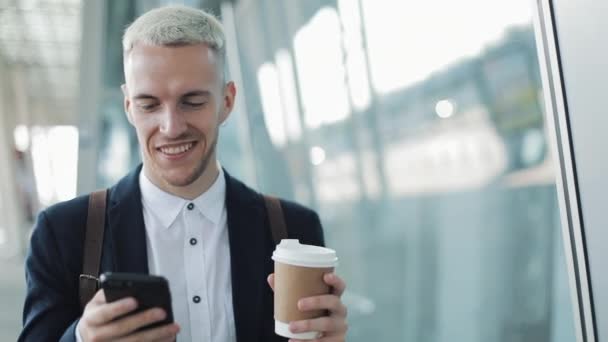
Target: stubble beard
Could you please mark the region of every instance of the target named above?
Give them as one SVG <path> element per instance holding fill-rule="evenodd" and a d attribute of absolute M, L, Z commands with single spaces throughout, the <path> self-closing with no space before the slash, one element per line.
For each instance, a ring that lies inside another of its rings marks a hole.
<path fill-rule="evenodd" d="M 157 175 L 160 176 L 160 180 L 173 187 L 183 187 L 191 185 L 201 177 L 208 168 L 216 149 L 219 129 L 216 130 L 214 139 L 199 163 L 195 165 L 194 169 L 190 172 L 187 177 L 178 179 L 171 179 L 167 173 L 152 160 L 150 160 L 152 167 L 156 172 L 152 171 Z M 206 145 L 207 141 L 206 136 L 198 142 Z M 204 146 L 205 149 L 208 146 Z"/>
<path fill-rule="evenodd" d="M 187 178 L 182 181 L 174 182 L 176 183 L 170 185 L 178 187 L 182 187 L 190 185 L 200 178 L 208 168 L 209 164 L 214 153 L 216 148 L 217 142 L 217 131 L 215 137 L 210 146 L 209 150 L 204 154 L 202 159 L 200 163 L 196 165 L 194 169 Z"/>

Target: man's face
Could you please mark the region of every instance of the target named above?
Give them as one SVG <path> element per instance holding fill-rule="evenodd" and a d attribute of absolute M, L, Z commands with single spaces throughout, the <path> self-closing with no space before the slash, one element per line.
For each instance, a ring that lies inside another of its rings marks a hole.
<path fill-rule="evenodd" d="M 214 51 L 202 44 L 197 45 L 176 47 L 136 45 L 125 59 L 125 73 L 126 83 L 123 87 L 125 98 L 125 108 L 130 123 L 135 127 L 143 158 L 146 175 L 159 186 L 184 187 L 192 184 L 204 174 L 210 164 L 215 162 L 215 148 L 218 136 L 219 126 L 228 116 L 233 106 L 235 91 L 233 83 L 223 84 L 220 61 Z"/>

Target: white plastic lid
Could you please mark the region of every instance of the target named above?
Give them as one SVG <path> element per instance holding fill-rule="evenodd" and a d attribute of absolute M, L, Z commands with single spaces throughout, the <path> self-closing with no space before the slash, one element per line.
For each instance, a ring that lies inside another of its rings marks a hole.
<path fill-rule="evenodd" d="M 277 246 L 273 254 L 272 259 L 285 264 L 307 267 L 337 267 L 338 259 L 334 250 L 327 248 L 302 244 L 301 245 L 297 239 L 283 239 Z"/>

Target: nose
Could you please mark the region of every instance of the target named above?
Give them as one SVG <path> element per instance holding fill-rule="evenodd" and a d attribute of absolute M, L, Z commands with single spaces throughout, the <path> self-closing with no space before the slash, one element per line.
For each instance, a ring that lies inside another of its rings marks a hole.
<path fill-rule="evenodd" d="M 160 127 L 160 132 L 168 138 L 175 139 L 181 136 L 187 129 L 187 123 L 183 115 L 175 108 L 167 108 L 163 114 L 162 121 Z"/>

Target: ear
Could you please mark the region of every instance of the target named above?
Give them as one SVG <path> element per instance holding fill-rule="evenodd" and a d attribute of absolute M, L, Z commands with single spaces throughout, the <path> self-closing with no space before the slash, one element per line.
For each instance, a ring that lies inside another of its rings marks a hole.
<path fill-rule="evenodd" d="M 223 95 L 223 106 L 221 110 L 220 116 L 219 118 L 220 124 L 224 123 L 227 118 L 228 118 L 234 107 L 235 100 L 236 94 L 236 88 L 234 82 L 230 81 L 225 85 Z"/>
<path fill-rule="evenodd" d="M 121 84 L 121 89 L 123 93 L 124 101 L 123 99 L 124 106 L 124 110 L 127 117 L 127 119 L 132 126 L 133 124 L 133 120 L 131 112 L 130 113 L 131 102 L 129 98 L 128 90 L 126 84 Z"/>

